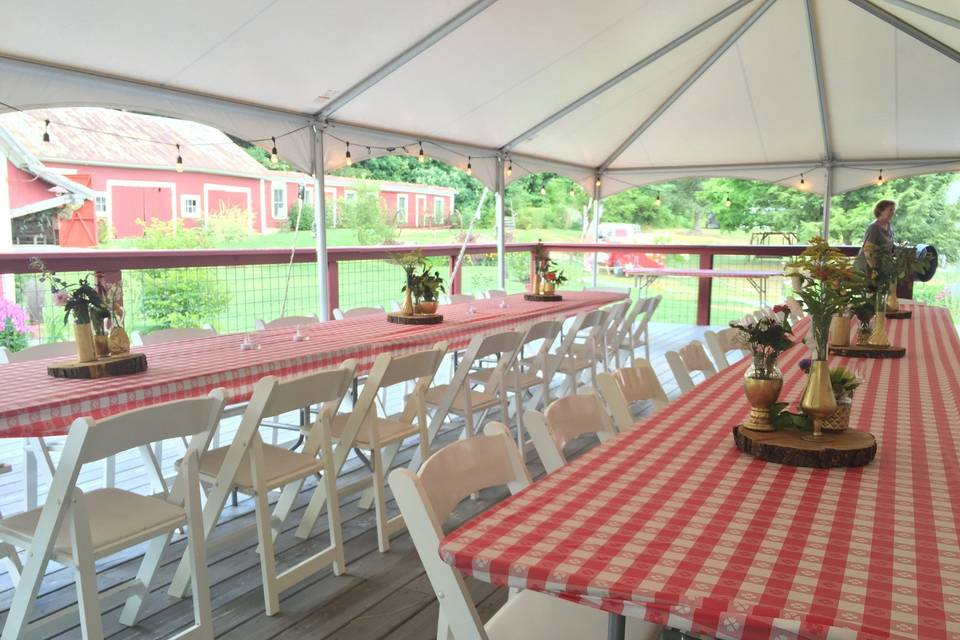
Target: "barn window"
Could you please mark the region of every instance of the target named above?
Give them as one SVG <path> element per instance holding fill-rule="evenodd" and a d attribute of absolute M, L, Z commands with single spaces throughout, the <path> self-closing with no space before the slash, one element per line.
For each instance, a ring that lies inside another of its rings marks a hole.
<path fill-rule="evenodd" d="M 444 221 L 444 200 L 438 197 L 434 199 L 434 222 L 437 224 L 442 224 Z"/>
<path fill-rule="evenodd" d="M 286 186 L 284 183 L 274 184 L 272 191 L 272 200 L 273 204 L 272 211 L 272 217 L 275 219 L 287 219 L 288 215 L 286 191 Z"/>
<path fill-rule="evenodd" d="M 397 205 L 396 218 L 398 223 L 402 224 L 406 224 L 407 220 L 408 202 L 408 195 L 402 194 L 397 196 Z"/>
<path fill-rule="evenodd" d="M 187 195 L 185 194 L 181 196 L 181 215 L 185 218 L 200 218 L 199 196 L 195 195 Z"/>
<path fill-rule="evenodd" d="M 97 216 L 108 216 L 107 199 L 106 194 L 96 194 L 94 200 L 95 212 Z"/>

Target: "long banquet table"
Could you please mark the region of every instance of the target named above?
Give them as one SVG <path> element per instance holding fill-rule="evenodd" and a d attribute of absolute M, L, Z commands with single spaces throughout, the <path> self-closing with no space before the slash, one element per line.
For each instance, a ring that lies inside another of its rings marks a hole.
<path fill-rule="evenodd" d="M 332 367 L 352 357 L 358 361 L 357 372 L 366 372 L 380 353 L 401 354 L 430 347 L 439 341 L 446 340 L 450 349 L 463 349 L 475 335 L 512 329 L 542 318 L 572 316 L 582 310 L 595 308 L 622 299 L 622 294 L 606 292 L 563 292 L 562 302 L 526 302 L 520 294 L 502 298 L 441 306 L 444 322 L 437 325 L 416 326 L 389 324 L 381 314 L 301 326 L 301 333 L 310 337 L 307 341 L 293 342 L 294 328 L 255 332 L 261 349 L 241 351 L 240 346 L 245 334 L 234 334 L 134 348 L 147 354 L 148 370 L 141 374 L 92 380 L 53 379 L 46 374 L 47 364 L 64 358 L 3 365 L 0 389 L 0 437 L 39 437 L 65 435 L 73 419 L 82 415 L 100 418 L 127 410 L 172 400 L 201 396 L 218 387 L 226 388 L 230 403 L 248 400 L 254 383 L 267 374 L 284 378 Z"/>
<path fill-rule="evenodd" d="M 783 466 L 755 459 L 735 449 L 730 431 L 748 412 L 740 381 L 747 362 L 731 366 L 648 419 L 474 519 L 445 538 L 439 553 L 466 574 L 499 585 L 534 589 L 585 602 L 616 614 L 643 618 L 687 631 L 731 640 L 813 638 L 960 638 L 960 461 L 956 442 L 960 439 L 960 340 L 947 310 L 914 305 L 912 319 L 889 321 L 891 341 L 908 349 L 901 360 L 830 359 L 860 370 L 866 380 L 855 396 L 851 425 L 875 434 L 879 445 L 877 457 L 868 467 L 826 470 Z M 782 399 L 798 402 L 805 380 L 797 365 L 807 350 L 797 346 L 780 358 L 785 381 Z"/>

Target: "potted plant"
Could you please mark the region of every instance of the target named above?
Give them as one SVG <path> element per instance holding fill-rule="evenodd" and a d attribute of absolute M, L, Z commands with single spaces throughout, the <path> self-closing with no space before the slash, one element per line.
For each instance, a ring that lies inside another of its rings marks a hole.
<path fill-rule="evenodd" d="M 868 344 L 869 339 L 871 332 L 871 323 L 876 311 L 875 293 L 866 287 L 852 292 L 848 302 L 850 311 L 858 322 L 857 345 L 863 346 Z"/>
<path fill-rule="evenodd" d="M 853 292 L 866 287 L 862 275 L 854 269 L 849 259 L 820 237 L 811 238 L 809 247 L 790 265 L 800 272 L 801 286 L 795 293 L 801 300 L 811 316 L 811 328 L 805 341 L 811 351 L 812 362 L 809 376 L 801 401 L 801 409 L 813 417 L 814 423 L 813 433 L 807 437 L 812 440 L 825 440 L 821 430 L 823 419 L 835 412 L 837 407 L 831 388 L 827 363 L 829 331 L 832 318 L 846 310 Z"/>
<path fill-rule="evenodd" d="M 558 270 L 556 262 L 548 257 L 544 257 L 538 263 L 538 275 L 541 282 L 542 293 L 546 295 L 553 295 L 557 287 L 568 281 L 562 270 Z"/>
<path fill-rule="evenodd" d="M 741 321 L 730 322 L 730 326 L 738 331 L 738 341 L 750 350 L 752 357 L 752 363 L 746 371 L 744 381 L 745 392 L 751 407 L 750 415 L 743 426 L 749 429 L 761 431 L 773 430 L 770 420 L 770 407 L 776 403 L 782 388 L 782 374 L 775 364 L 779 355 L 793 344 L 791 337 L 792 329 L 789 320 L 789 308 L 785 305 L 775 305 L 770 315 L 757 320 L 749 316 Z"/>
<path fill-rule="evenodd" d="M 841 432 L 848 429 L 855 389 L 859 387 L 862 382 L 861 378 L 854 372 L 844 366 L 830 367 L 829 374 L 831 389 L 836 400 L 837 410 L 825 418 L 821 428 L 826 431 Z M 805 373 L 809 373 L 811 362 L 808 358 L 800 361 L 799 366 Z"/>
<path fill-rule="evenodd" d="M 391 256 L 392 261 L 403 269 L 405 274 L 405 282 L 400 291 L 406 295 L 400 309 L 400 313 L 404 315 L 413 315 L 415 311 L 413 298 L 418 268 L 426 268 L 426 264 L 422 253 L 419 249 L 405 254 Z"/>
<path fill-rule="evenodd" d="M 31 261 L 31 267 L 41 273 L 40 282 L 49 282 L 54 299 L 65 307 L 64 323 L 66 324 L 72 316 L 74 323 L 74 332 L 79 362 L 94 362 L 97 357 L 92 328 L 92 320 L 99 317 L 104 309 L 103 301 L 98 291 L 89 284 L 89 275 L 79 279 L 75 284 L 68 283 L 52 272 L 47 271 L 43 262 L 34 257 Z"/>
<path fill-rule="evenodd" d="M 414 276 L 413 285 L 413 295 L 416 301 L 415 306 L 415 312 L 419 314 L 424 314 L 431 315 L 436 313 L 439 302 L 438 301 L 439 294 L 445 292 L 443 281 L 438 270 L 431 271 L 430 266 L 425 266 L 423 272 Z"/>

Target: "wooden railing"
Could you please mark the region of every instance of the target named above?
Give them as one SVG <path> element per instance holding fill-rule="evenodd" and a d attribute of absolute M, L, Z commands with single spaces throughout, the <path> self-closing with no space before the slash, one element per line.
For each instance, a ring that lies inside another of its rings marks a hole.
<path fill-rule="evenodd" d="M 292 251 L 284 249 L 207 249 L 203 250 L 117 250 L 105 251 L 87 250 L 21 251 L 0 253 L 0 274 L 31 273 L 30 260 L 34 256 L 43 260 L 49 270 L 62 272 L 77 271 L 95 272 L 105 282 L 122 282 L 124 270 L 179 268 L 186 267 L 220 267 L 287 264 Z M 788 257 L 798 255 L 806 247 L 801 245 L 695 245 L 543 243 L 546 252 L 589 254 L 600 252 L 639 252 L 651 254 L 682 254 L 698 256 L 698 268 L 713 270 L 717 256 Z M 448 257 L 451 272 L 461 248 L 459 244 L 411 245 L 344 247 L 331 247 L 328 251 L 328 297 L 331 310 L 339 305 L 339 266 L 340 262 L 387 259 L 393 255 L 413 250 L 420 250 L 426 257 Z M 697 324 L 710 324 L 712 278 L 701 278 L 698 286 L 697 309 Z M 311 247 L 293 250 L 293 262 L 298 263 L 316 262 L 317 251 Z M 486 255 L 496 253 L 496 245 L 491 243 L 467 244 L 466 255 Z M 525 252 L 532 255 L 537 243 L 508 243 L 507 253 Z M 462 290 L 461 271 L 449 282 L 449 293 L 458 293 Z M 839 247 L 846 254 L 855 255 L 858 247 Z"/>

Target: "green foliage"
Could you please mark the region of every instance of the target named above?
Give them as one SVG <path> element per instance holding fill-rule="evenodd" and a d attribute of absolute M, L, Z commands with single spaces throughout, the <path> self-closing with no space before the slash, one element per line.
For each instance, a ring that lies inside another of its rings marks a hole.
<path fill-rule="evenodd" d="M 179 226 L 175 231 L 171 222 L 153 218 L 146 222 L 137 218 L 137 223 L 143 230 L 142 236 L 136 240 L 136 247 L 143 249 L 204 249 L 214 247 L 214 240 L 207 230 L 201 227 L 188 227 Z"/>
<path fill-rule="evenodd" d="M 226 310 L 229 302 L 229 295 L 224 285 L 220 282 L 214 269 L 174 269 L 172 270 L 146 270 L 142 281 L 141 304 L 142 314 L 157 328 L 180 328 L 199 327 L 206 323 L 212 323 L 218 314 Z"/>
<path fill-rule="evenodd" d="M 113 233 L 110 225 L 107 219 L 103 218 L 98 218 L 97 221 L 98 243 L 102 244 L 110 241 L 113 237 Z"/>
<path fill-rule="evenodd" d="M 8 317 L 4 319 L 3 329 L 0 332 L 0 347 L 5 347 L 11 351 L 15 352 L 23 349 L 28 345 L 27 334 L 18 330 L 14 325 L 12 318 Z"/>
<path fill-rule="evenodd" d="M 356 198 L 349 200 L 344 200 L 340 202 L 342 226 L 355 230 L 359 244 L 366 245 L 394 244 L 398 234 L 392 218 L 382 209 L 377 188 L 367 185 L 359 185 Z"/>
<path fill-rule="evenodd" d="M 298 169 L 292 165 L 284 161 L 281 154 L 279 162 L 275 164 L 271 162 L 271 159 L 269 151 L 261 147 L 231 136 L 234 142 L 240 146 L 252 157 L 265 167 L 272 170 L 283 171 L 297 171 Z M 282 145 L 278 143 L 278 148 Z"/>
<path fill-rule="evenodd" d="M 236 207 L 221 207 L 218 211 L 209 213 L 206 233 L 212 236 L 212 244 L 216 246 L 228 246 L 236 244 L 249 235 L 249 211 Z"/>
<path fill-rule="evenodd" d="M 856 374 L 842 366 L 838 366 L 830 369 L 830 379 L 833 392 L 835 399 L 839 400 L 852 397 L 854 390 L 860 385 L 861 381 L 857 378 Z"/>
<path fill-rule="evenodd" d="M 696 199 L 714 213 L 721 228 L 727 230 L 758 231 L 762 230 L 795 233 L 803 237 L 809 237 L 811 228 L 803 223 L 812 223 L 814 230 L 820 224 L 822 200 L 819 196 L 788 187 L 759 181 L 722 178 L 713 178 L 704 181 Z M 729 198 L 731 206 L 725 206 Z"/>
<path fill-rule="evenodd" d="M 301 206 L 301 202 L 297 199 L 291 206 L 289 211 L 287 223 L 290 230 L 297 230 L 297 225 L 298 215 L 299 213 L 299 230 L 304 231 L 312 231 L 315 219 L 315 211 L 312 204 L 306 202 L 302 203 L 302 211 L 300 210 Z"/>

